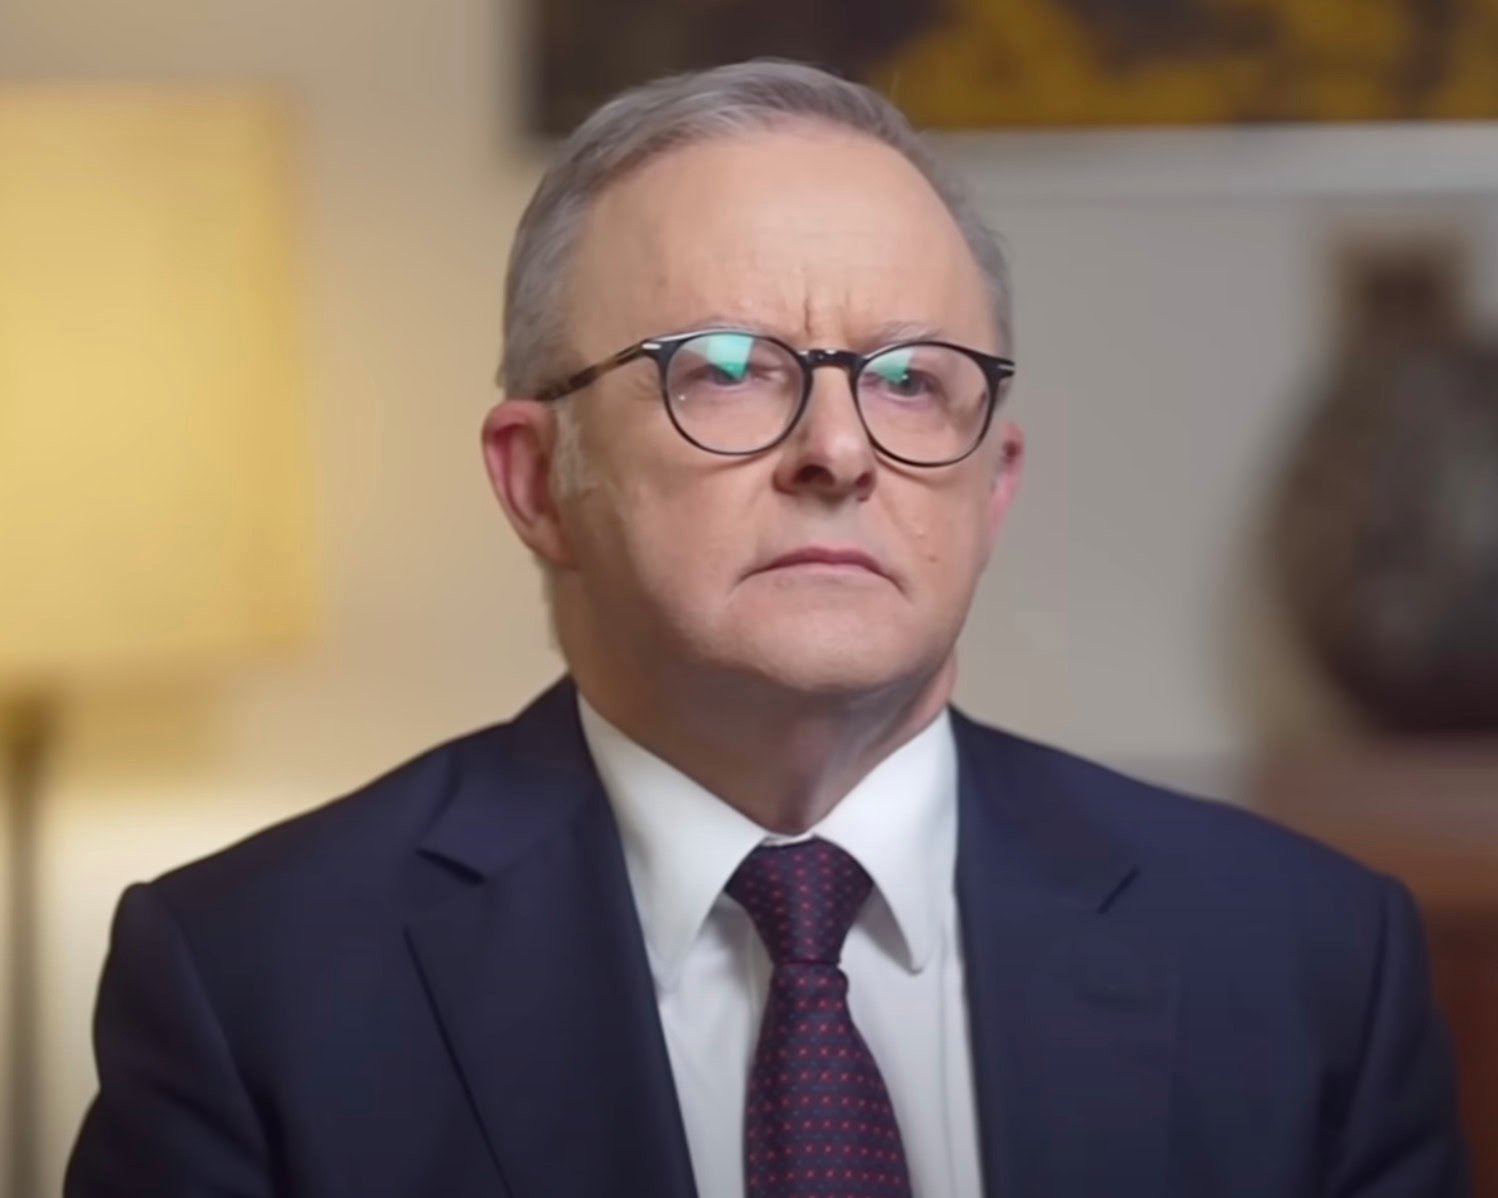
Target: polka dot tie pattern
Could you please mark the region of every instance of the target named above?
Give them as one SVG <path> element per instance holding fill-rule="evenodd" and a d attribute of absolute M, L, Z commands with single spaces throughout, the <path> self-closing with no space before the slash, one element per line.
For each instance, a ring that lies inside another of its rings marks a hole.
<path fill-rule="evenodd" d="M 745 1198 L 910 1198 L 911 1190 L 903 1147 L 888 1093 L 872 1054 L 853 1023 L 847 1002 L 848 979 L 838 964 L 846 935 L 872 888 L 871 879 L 849 854 L 826 840 L 755 849 L 730 880 L 725 891 L 748 911 L 775 965 L 745 1100 Z"/>

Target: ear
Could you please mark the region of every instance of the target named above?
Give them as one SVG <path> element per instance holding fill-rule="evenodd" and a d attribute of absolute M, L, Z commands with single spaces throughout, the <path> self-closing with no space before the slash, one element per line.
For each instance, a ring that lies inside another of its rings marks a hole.
<path fill-rule="evenodd" d="M 555 413 L 549 405 L 526 399 L 505 399 L 490 410 L 482 427 L 482 445 L 491 487 L 520 539 L 532 552 L 554 568 L 569 568 L 574 562 L 551 483 L 556 437 Z"/>
<path fill-rule="evenodd" d="M 996 543 L 1011 503 L 1016 495 L 1022 477 L 1025 452 L 1025 440 L 1023 432 L 1017 425 L 1007 422 L 999 429 L 1000 457 L 991 484 L 987 514 L 987 526 L 985 530 L 985 553 L 991 553 Z"/>

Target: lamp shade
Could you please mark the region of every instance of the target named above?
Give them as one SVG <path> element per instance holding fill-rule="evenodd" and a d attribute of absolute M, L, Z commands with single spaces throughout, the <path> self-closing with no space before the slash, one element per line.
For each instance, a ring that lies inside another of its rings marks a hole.
<path fill-rule="evenodd" d="M 0 88 L 0 689 L 68 686 L 102 676 L 200 669 L 296 638 L 310 617 L 309 478 L 299 379 L 292 256 L 288 117 L 271 99 L 253 94 L 96 88 Z"/>

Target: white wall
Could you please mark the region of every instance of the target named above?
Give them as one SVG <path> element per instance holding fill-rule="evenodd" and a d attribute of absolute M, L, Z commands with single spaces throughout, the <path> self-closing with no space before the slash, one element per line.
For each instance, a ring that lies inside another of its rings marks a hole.
<path fill-rule="evenodd" d="M 1277 186 L 1244 190 L 1213 174 L 1205 140 L 1189 156 L 1157 155 L 1164 178 L 1150 191 L 1110 179 L 1104 145 L 1092 173 L 994 156 L 978 168 L 994 219 L 1012 244 L 1019 297 L 1021 378 L 1013 408 L 1029 434 L 1029 472 L 1010 533 L 967 634 L 962 697 L 989 715 L 1108 758 L 1171 775 L 1239 755 L 1261 739 L 1304 734 L 1343 722 L 1282 645 L 1253 556 L 1259 516 L 1288 439 L 1299 426 L 1307 383 L 1324 360 L 1331 324 L 1332 254 L 1341 233 L 1453 228 L 1464 231 L 1486 257 L 1498 243 L 1493 199 L 1452 185 L 1421 197 L 1336 194 L 1297 161 L 1303 139 L 1289 139 Z M 1398 176 L 1398 138 L 1385 147 L 1352 139 L 1359 152 L 1340 165 L 1353 177 L 1371 173 L 1370 158 Z M 1478 262 L 1479 301 L 1492 313 L 1491 266 Z M 1034 195 L 1025 166 L 1049 183 L 1049 194 Z M 1498 132 L 1488 129 L 1486 159 L 1498 163 Z"/>
<path fill-rule="evenodd" d="M 512 0 L 6 0 L 0 8 L 0 77 L 268 80 L 288 88 L 304 113 L 308 324 L 327 591 L 325 630 L 311 649 L 202 692 L 98 695 L 79 705 L 47 810 L 44 945 L 46 1192 L 57 1193 L 62 1161 L 94 1082 L 86 1032 L 110 909 L 123 886 L 339 792 L 439 738 L 510 713 L 555 672 L 533 573 L 486 496 L 475 440 L 497 351 L 499 280 L 509 232 L 537 170 L 512 133 L 519 42 Z M 1273 656 L 1241 564 L 1245 522 L 1322 331 L 1317 237 L 1355 191 L 1433 188 L 1488 240 L 1488 179 L 1468 163 L 1498 161 L 1494 132 L 1475 128 L 1459 146 L 1445 136 L 1335 134 L 1277 141 L 1242 135 L 959 144 L 1017 261 L 1023 382 L 1014 402 L 1032 440 L 1028 483 L 966 639 L 962 699 L 979 715 L 1161 774 L 1217 776 L 1270 716 L 1301 727 L 1327 718 Z"/>
<path fill-rule="evenodd" d="M 1256 523 L 1286 441 L 1298 426 L 1306 384 L 1323 360 L 1332 321 L 1333 252 L 1345 237 L 1459 230 L 1474 249 L 1474 306 L 1491 321 L 1498 308 L 1498 125 L 1140 133 L 1059 137 L 954 139 L 993 220 L 1011 245 L 1017 280 L 1021 374 L 1014 408 L 1029 436 L 1029 474 L 1009 535 L 967 634 L 962 698 L 994 719 L 1169 778 L 1209 778 L 1261 740 L 1313 734 L 1346 722 L 1286 646 L 1255 565 Z"/>

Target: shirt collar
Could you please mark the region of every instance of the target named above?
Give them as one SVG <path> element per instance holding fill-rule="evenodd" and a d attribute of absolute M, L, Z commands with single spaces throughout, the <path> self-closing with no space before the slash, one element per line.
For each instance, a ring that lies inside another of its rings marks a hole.
<path fill-rule="evenodd" d="M 866 870 L 893 917 L 903 943 L 903 966 L 916 973 L 928 966 L 941 939 L 943 915 L 953 887 L 957 840 L 956 748 L 947 711 L 883 760 L 804 837 L 787 838 L 771 833 L 626 736 L 578 696 L 583 733 L 619 826 L 625 858 L 655 981 L 660 989 L 671 989 L 714 904 L 737 867 L 759 844 L 820 836 L 843 848 Z"/>

